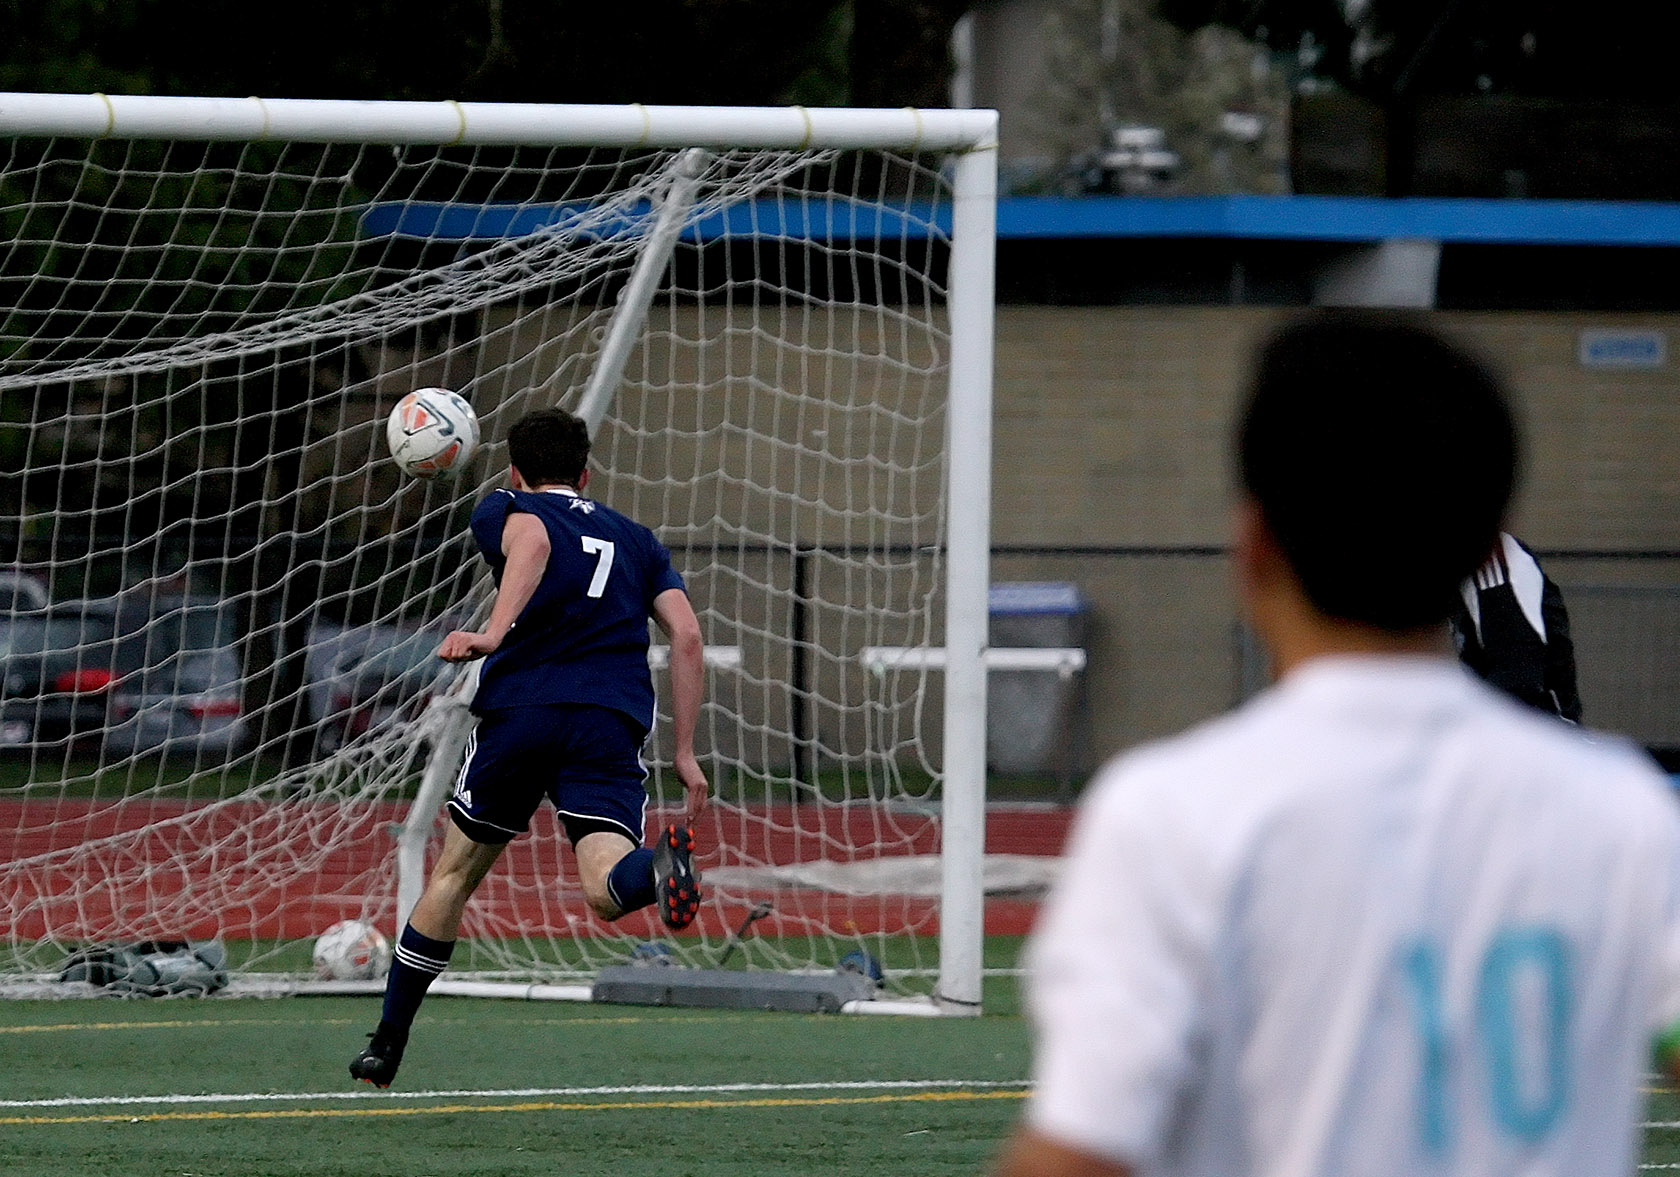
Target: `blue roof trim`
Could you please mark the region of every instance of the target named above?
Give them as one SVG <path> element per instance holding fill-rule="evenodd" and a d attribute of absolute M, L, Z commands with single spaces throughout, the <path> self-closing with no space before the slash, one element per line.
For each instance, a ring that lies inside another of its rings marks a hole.
<path fill-rule="evenodd" d="M 686 241 L 699 242 L 735 237 L 774 237 L 803 240 L 901 239 L 922 240 L 930 235 L 949 236 L 950 208 L 917 202 L 900 208 L 837 199 L 814 204 L 768 200 L 734 205 L 688 224 L 682 235 Z M 472 205 L 435 202 L 403 202 L 371 205 L 361 218 L 360 226 L 363 237 L 397 236 L 435 240 L 498 240 L 566 226 L 590 212 L 589 203 Z M 643 201 L 628 208 L 623 215 L 599 222 L 583 235 L 593 240 L 646 230 L 654 214 L 651 203 Z"/>
<path fill-rule="evenodd" d="M 1481 244 L 1680 246 L 1680 203 L 1302 196 L 1146 197 L 1006 197 L 998 202 L 997 228 L 1001 240 L 1157 238 L 1197 238 L 1354 243 L 1403 238 Z M 917 240 L 949 235 L 950 206 L 916 203 L 896 208 L 838 199 L 816 204 L 768 200 L 737 205 L 688 225 L 683 237 L 693 243 L 748 235 L 837 242 L 859 238 Z M 575 203 L 539 205 L 403 202 L 371 205 L 360 220 L 364 237 L 397 236 L 438 240 L 495 240 L 564 225 L 582 215 L 589 206 Z M 644 230 L 653 209 L 644 202 L 587 234 L 596 239 Z"/>
<path fill-rule="evenodd" d="M 1680 203 L 1301 196 L 1230 196 L 1226 197 L 1149 197 L 1017 198 L 999 201 L 999 238 L 1094 238 L 1165 237 L 1354 242 L 1411 239 L 1493 244 L 1680 245 Z"/>

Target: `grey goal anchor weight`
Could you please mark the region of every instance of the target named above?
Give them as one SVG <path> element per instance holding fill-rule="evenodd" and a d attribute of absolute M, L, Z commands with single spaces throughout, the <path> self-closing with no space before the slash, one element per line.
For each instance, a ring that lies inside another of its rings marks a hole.
<path fill-rule="evenodd" d="M 830 973 L 791 973 L 731 970 L 723 968 L 756 922 L 772 914 L 770 901 L 759 901 L 730 936 L 711 969 L 648 968 L 651 959 L 635 964 L 602 968 L 591 991 L 594 1002 L 643 1005 L 820 1012 L 839 1012 L 848 1003 L 875 999 L 879 982 L 864 971 L 843 968 Z M 638 951 L 637 956 L 653 957 L 654 953 Z"/>
<path fill-rule="evenodd" d="M 850 972 L 793 973 L 715 969 L 648 968 L 622 964 L 601 969 L 591 991 L 593 1002 L 637 1005 L 839 1013 L 849 1003 L 876 999 L 877 985 L 865 975 Z"/>

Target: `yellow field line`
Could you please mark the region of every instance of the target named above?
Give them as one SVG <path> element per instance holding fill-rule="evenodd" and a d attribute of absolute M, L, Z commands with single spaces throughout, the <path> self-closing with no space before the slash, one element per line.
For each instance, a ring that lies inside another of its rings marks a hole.
<path fill-rule="evenodd" d="M 302 1025 L 353 1025 L 352 1019 L 335 1019 L 305 1022 L 299 1019 L 231 1020 L 201 1020 L 181 1019 L 137 1022 L 92 1022 L 11 1026 L 0 1027 L 0 1035 L 87 1030 L 161 1029 L 168 1028 L 199 1027 Z"/>
<path fill-rule="evenodd" d="M 187 1019 L 117 1022 L 86 1022 L 32 1025 L 0 1026 L 0 1035 L 97 1030 L 161 1029 L 205 1027 L 272 1026 L 343 1026 L 359 1024 L 356 1020 L 347 1018 L 329 1019 L 277 1018 L 273 1019 Z M 668 1016 L 658 1017 L 619 1016 L 607 1017 L 524 1019 L 521 1025 L 623 1025 L 649 1023 L 693 1022 L 702 1019 Z M 419 1025 L 454 1025 L 473 1024 L 473 1019 L 421 1018 Z M 710 1020 L 744 1020 L 737 1014 Z"/>
<path fill-rule="evenodd" d="M 566 1102 L 552 1101 L 505 1104 L 453 1104 L 449 1105 L 314 1109 L 287 1109 L 235 1112 L 167 1112 L 133 1115 L 32 1116 L 0 1117 L 0 1126 L 120 1122 L 137 1123 L 432 1115 L 447 1114 L 648 1110 L 700 1110 L 742 1108 L 780 1108 L 935 1102 L 964 1102 L 1026 1098 L 1027 1091 L 946 1091 L 859 1096 L 763 1098 L 738 1100 L 701 1099 L 691 1100 L 597 1102 Z"/>

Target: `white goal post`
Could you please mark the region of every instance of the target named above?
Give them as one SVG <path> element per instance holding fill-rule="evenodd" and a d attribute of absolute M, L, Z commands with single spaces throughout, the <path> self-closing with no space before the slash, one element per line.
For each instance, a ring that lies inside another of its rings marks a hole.
<path fill-rule="evenodd" d="M 50 607 L 7 613 L 9 664 L 36 675 L 0 700 L 0 992 L 55 982 L 60 961 L 87 944 L 174 937 L 224 940 L 239 974 L 301 976 L 310 939 L 331 919 L 359 915 L 393 932 L 440 830 L 436 805 L 462 753 L 464 693 L 413 651 L 484 614 L 489 585 L 464 530 L 465 511 L 505 474 L 504 429 L 525 409 L 555 402 L 583 413 L 595 432 L 592 491 L 656 529 L 689 580 L 712 649 L 701 738 L 718 797 L 702 867 L 714 881 L 698 930 L 664 947 L 686 962 L 811 972 L 854 954 L 885 966 L 889 990 L 942 1013 L 977 1013 L 981 1004 L 997 115 L 993 111 L 591 106 L 0 93 L 0 562 L 50 586 Z M 491 878 L 463 933 L 463 991 L 500 981 L 558 993 L 593 969 L 652 956 L 657 924 L 601 925 L 580 904 L 563 840 L 545 816 Z M 379 425 L 397 397 L 425 384 L 455 387 L 479 408 L 487 444 L 459 481 L 405 482 L 385 458 Z M 650 811 L 679 803 L 654 732 Z M 815 859 L 853 880 L 838 891 L 785 880 Z"/>

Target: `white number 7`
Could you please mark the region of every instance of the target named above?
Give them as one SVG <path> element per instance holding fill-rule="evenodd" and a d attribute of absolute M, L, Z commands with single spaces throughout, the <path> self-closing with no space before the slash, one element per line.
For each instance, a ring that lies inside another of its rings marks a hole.
<path fill-rule="evenodd" d="M 599 598 L 603 596 L 614 558 L 615 546 L 611 541 L 589 536 L 580 537 L 582 547 L 585 552 L 597 554 L 596 566 L 586 593 L 588 598 Z"/>

